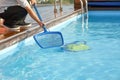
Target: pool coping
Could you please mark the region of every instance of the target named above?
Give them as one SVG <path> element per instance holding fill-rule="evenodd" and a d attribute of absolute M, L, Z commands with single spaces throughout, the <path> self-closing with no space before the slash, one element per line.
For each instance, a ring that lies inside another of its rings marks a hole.
<path fill-rule="evenodd" d="M 37 33 L 41 32 L 42 31 L 44 30 L 38 26 L 36 22 L 36 26 L 34 26 L 24 31 L 11 36 L 2 40 L 0 40 L 0 50 L 1 50 L 10 46 L 14 45 L 14 44 L 19 42 L 23 40 L 36 34 Z M 81 9 L 74 11 L 69 14 L 64 15 L 60 17 L 54 19 L 47 22 L 45 22 L 46 28 L 49 28 L 54 26 L 69 19 L 75 16 L 80 14 L 81 13 Z"/>

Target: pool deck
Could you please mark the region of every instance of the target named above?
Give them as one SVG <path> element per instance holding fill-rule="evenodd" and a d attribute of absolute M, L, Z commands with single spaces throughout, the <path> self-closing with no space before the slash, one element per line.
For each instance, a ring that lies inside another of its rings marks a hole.
<path fill-rule="evenodd" d="M 70 18 L 75 16 L 79 14 L 78 13 L 82 12 L 81 11 L 81 10 L 74 11 L 74 6 L 72 5 L 63 5 L 63 11 L 64 12 L 60 13 L 59 8 L 59 6 L 57 6 L 57 10 L 58 10 L 56 14 L 54 14 L 54 7 L 50 5 L 51 6 L 48 6 L 44 7 L 46 6 L 39 7 L 38 11 L 39 10 L 43 20 L 47 28 L 49 28 L 58 24 L 67 20 L 67 19 L 71 19 Z M 6 34 L 4 38 L 0 40 L 0 50 L 1 50 L 14 44 L 31 36 L 32 36 L 37 33 L 43 30 L 43 29 L 39 27 L 37 23 L 28 16 L 30 15 L 26 16 L 28 17 L 26 20 L 26 22 L 28 22 L 32 23 L 32 26 L 26 29 L 22 28 L 21 27 L 21 32 L 11 32 L 7 34 Z"/>

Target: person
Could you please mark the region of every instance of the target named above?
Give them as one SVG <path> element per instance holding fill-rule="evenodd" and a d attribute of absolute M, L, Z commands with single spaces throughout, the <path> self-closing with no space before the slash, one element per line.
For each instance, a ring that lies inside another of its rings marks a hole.
<path fill-rule="evenodd" d="M 4 33 L 3 34 L 13 30 L 17 30 L 16 31 L 20 29 L 21 26 L 26 26 L 30 25 L 30 23 L 26 23 L 25 20 L 28 13 L 41 27 L 45 24 L 41 21 L 40 21 L 36 14 L 32 9 L 30 3 L 29 5 L 29 1 L 30 1 L 33 6 L 33 4 L 36 4 L 36 0 L 30 0 L 28 1 L 26 0 L 0 0 L 0 28 L 2 29 L 0 33 L 0 34 Z"/>

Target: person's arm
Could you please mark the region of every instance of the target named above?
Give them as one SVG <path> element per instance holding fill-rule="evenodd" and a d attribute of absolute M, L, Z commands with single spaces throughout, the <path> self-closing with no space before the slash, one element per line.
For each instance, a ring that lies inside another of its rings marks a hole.
<path fill-rule="evenodd" d="M 27 5 L 29 6 L 26 6 L 25 8 L 31 17 L 42 27 L 44 25 L 40 20 L 36 14 L 32 9 L 31 6 Z"/>
<path fill-rule="evenodd" d="M 20 6 L 24 7 L 27 11 L 30 16 L 42 27 L 44 24 L 41 22 L 36 14 L 32 9 L 30 5 L 27 0 L 15 0 L 19 3 L 17 4 L 20 4 Z M 36 4 L 36 0 L 29 0 L 33 6 L 33 4 Z"/>

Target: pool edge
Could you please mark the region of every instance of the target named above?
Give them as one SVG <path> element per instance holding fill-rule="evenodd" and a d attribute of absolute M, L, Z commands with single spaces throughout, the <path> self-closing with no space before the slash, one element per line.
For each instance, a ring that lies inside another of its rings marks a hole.
<path fill-rule="evenodd" d="M 2 40 L 0 40 L 0 50 L 1 50 L 10 46 L 14 45 L 14 44 L 19 42 L 31 36 L 32 36 L 37 33 L 43 30 L 37 25 L 38 26 L 35 26 L 31 28 L 29 28 L 29 29 L 14 35 L 9 37 Z M 71 18 L 81 13 L 81 9 L 77 10 L 72 12 L 72 13 L 64 15 L 64 16 L 56 18 L 56 19 L 51 20 L 47 22 L 45 22 L 47 28 L 49 28 L 58 24 Z"/>

